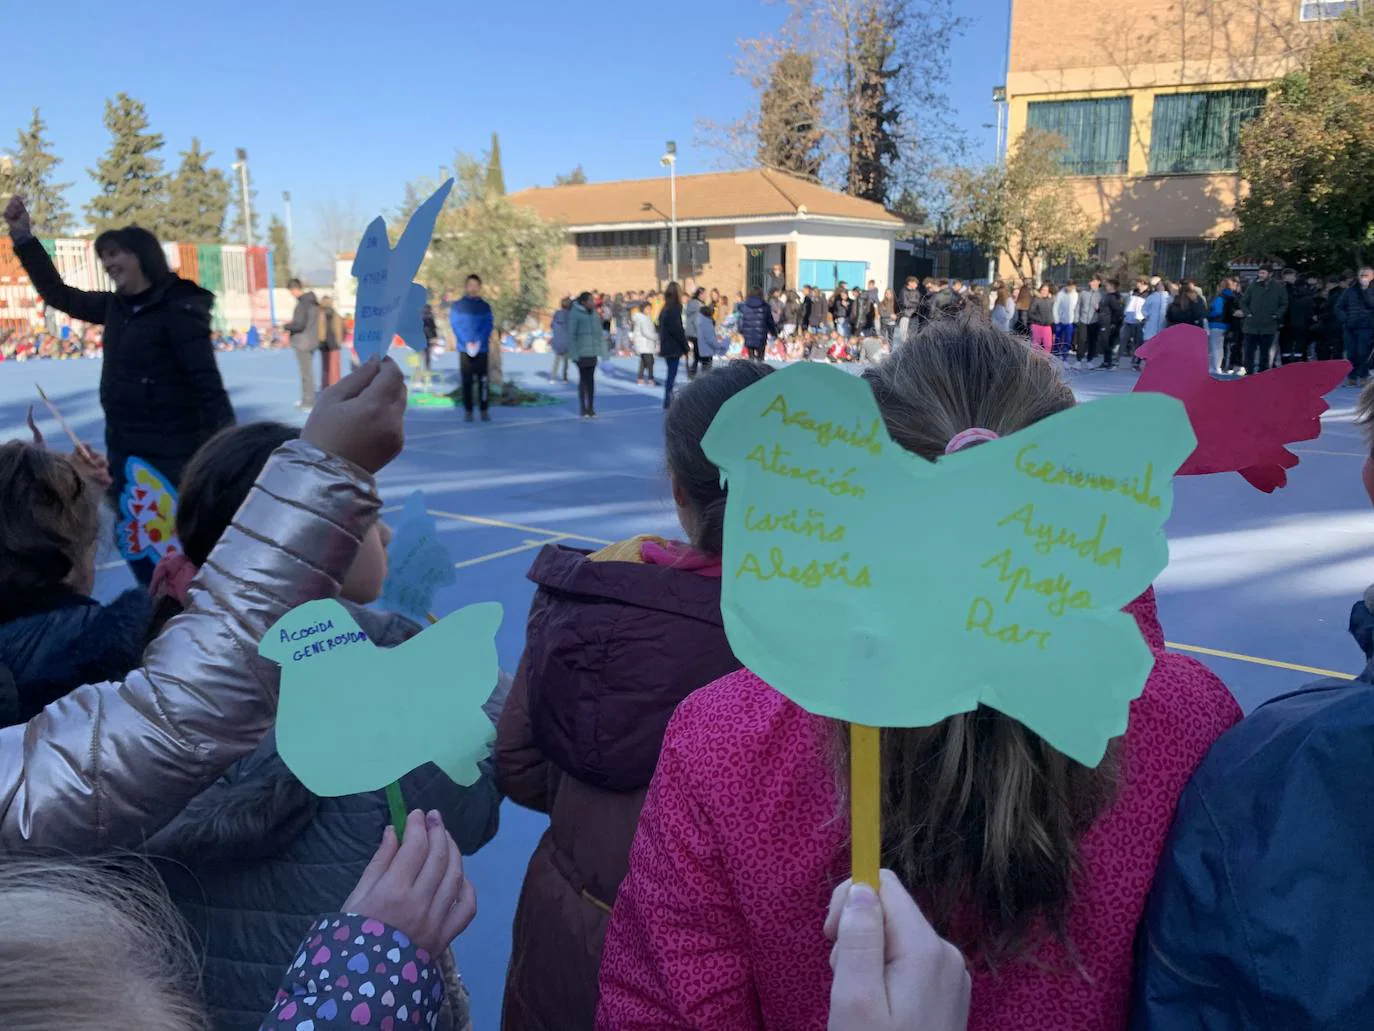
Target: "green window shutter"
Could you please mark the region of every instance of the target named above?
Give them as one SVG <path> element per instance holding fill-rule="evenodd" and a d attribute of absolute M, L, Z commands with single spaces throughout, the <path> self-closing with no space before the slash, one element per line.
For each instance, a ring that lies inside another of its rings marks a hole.
<path fill-rule="evenodd" d="M 1265 90 L 1236 90 L 1157 95 L 1154 102 L 1149 167 L 1150 174 L 1189 173 L 1233 170 L 1237 167 L 1240 131 L 1244 124 L 1261 111 L 1265 97 Z"/>
<path fill-rule="evenodd" d="M 1074 175 L 1098 175 L 1125 174 L 1129 156 L 1132 102 L 1130 97 L 1109 97 L 1080 100 L 1032 102 L 1028 104 L 1027 128 L 1052 133 L 1064 139 L 1066 147 L 1061 163 L 1066 173 Z"/>

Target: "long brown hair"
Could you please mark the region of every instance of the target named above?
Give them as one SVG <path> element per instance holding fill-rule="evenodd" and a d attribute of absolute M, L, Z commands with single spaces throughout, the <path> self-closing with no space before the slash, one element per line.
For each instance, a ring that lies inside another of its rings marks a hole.
<path fill-rule="evenodd" d="M 0 496 L 6 516 L 0 523 L 0 582 L 10 601 L 17 601 L 34 592 L 45 591 L 68 580 L 73 571 L 89 558 L 99 530 L 99 492 L 64 455 L 20 440 L 0 444 Z"/>
<path fill-rule="evenodd" d="M 1025 957 L 1049 934 L 1067 944 L 1066 915 L 1079 860 L 1079 839 L 1112 797 L 1119 767 L 1113 750 L 1096 769 L 1084 766 L 1062 754 L 1016 720 L 983 706 L 930 727 L 883 730 L 883 860 L 922 901 L 937 931 L 986 964 Z M 982 322 L 966 318 L 938 321 L 865 373 L 892 438 L 901 446 L 931 461 L 939 457 L 955 433 L 977 426 L 1006 436 L 1074 405 L 1074 399 L 1048 355 Z M 835 745 L 847 764 L 847 736 L 839 726 Z"/>

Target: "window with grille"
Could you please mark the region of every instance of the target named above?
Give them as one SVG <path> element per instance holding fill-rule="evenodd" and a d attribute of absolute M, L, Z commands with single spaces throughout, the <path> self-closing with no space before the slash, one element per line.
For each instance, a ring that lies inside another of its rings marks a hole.
<path fill-rule="evenodd" d="M 576 234 L 577 255 L 580 260 L 598 260 L 652 258 L 660 236 L 659 230 L 623 230 L 621 231 L 589 232 Z"/>
<path fill-rule="evenodd" d="M 1184 278 L 1200 279 L 1205 275 L 1211 256 L 1214 242 L 1204 239 L 1156 239 L 1150 244 L 1153 254 L 1152 273 L 1175 282 Z"/>
<path fill-rule="evenodd" d="M 1079 100 L 1032 102 L 1028 104 L 1027 128 L 1055 134 L 1063 139 L 1065 148 L 1060 160 L 1065 173 L 1076 175 L 1125 174 L 1128 165 L 1131 119 L 1131 97 L 1110 97 Z"/>
<path fill-rule="evenodd" d="M 1313 21 L 1335 19 L 1348 10 L 1358 10 L 1360 6 L 1360 0 L 1303 0 L 1300 4 L 1300 16 L 1302 21 Z"/>
<path fill-rule="evenodd" d="M 1237 167 L 1241 127 L 1261 111 L 1266 96 L 1263 89 L 1236 90 L 1157 95 L 1154 104 L 1149 165 L 1151 174 L 1186 173 L 1233 170 Z"/>
<path fill-rule="evenodd" d="M 1106 238 L 1096 238 L 1087 257 L 1081 260 L 1067 259 L 1060 261 L 1052 258 L 1052 263 L 1044 270 L 1043 279 L 1061 285 L 1071 279 L 1080 285 L 1084 284 L 1105 265 L 1107 242 Z"/>

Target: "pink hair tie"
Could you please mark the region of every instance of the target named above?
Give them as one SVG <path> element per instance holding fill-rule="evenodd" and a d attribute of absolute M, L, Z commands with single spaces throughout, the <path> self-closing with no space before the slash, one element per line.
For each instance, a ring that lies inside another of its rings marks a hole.
<path fill-rule="evenodd" d="M 999 436 L 996 432 L 983 428 L 973 427 L 961 431 L 951 438 L 945 448 L 945 455 L 952 454 L 974 444 L 999 440 Z"/>
<path fill-rule="evenodd" d="M 166 554 L 158 563 L 154 571 L 149 588 L 149 594 L 154 598 L 165 596 L 172 598 L 184 606 L 187 602 L 187 593 L 193 579 L 198 572 L 198 567 L 180 552 Z"/>

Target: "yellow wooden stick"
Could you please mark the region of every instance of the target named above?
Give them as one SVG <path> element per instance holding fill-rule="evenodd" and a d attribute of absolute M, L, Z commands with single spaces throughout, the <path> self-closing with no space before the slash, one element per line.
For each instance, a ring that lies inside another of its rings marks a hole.
<path fill-rule="evenodd" d="M 865 883 L 878 890 L 881 852 L 881 771 L 880 728 L 851 723 L 850 761 L 851 773 L 850 797 L 851 805 L 851 855 L 852 877 L 856 883 Z"/>

